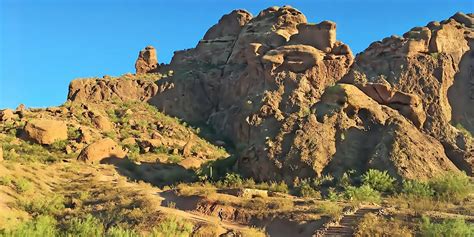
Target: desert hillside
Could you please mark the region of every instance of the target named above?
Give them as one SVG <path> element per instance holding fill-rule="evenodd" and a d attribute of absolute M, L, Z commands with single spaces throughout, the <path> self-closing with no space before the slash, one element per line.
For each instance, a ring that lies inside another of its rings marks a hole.
<path fill-rule="evenodd" d="M 329 21 L 310 23 L 302 12 L 289 6 L 267 8 L 255 16 L 244 10 L 235 10 L 225 15 L 207 31 L 195 48 L 177 51 L 169 64 L 158 63 L 158 53 L 153 46 L 146 46 L 138 55 L 135 74 L 77 79 L 70 83 L 67 101 L 60 106 L 44 108 L 27 108 L 21 104 L 16 110 L 0 110 L 0 236 L 293 236 L 474 236 L 474 138 L 474 14 L 458 13 L 446 20 L 412 28 L 401 36 L 391 36 L 372 43 L 366 50 L 354 56 L 349 45 L 337 40 L 336 23 Z"/>

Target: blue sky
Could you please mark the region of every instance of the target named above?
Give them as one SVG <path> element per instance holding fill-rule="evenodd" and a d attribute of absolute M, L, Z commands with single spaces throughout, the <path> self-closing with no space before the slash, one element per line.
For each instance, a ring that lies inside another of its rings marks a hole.
<path fill-rule="evenodd" d="M 473 0 L 423 0 L 419 1 L 407 0 L 390 1 L 334 0 L 281 1 L 259 0 L 176 0 L 170 1 L 128 0 L 0 0 L 0 108 L 15 108 L 20 102 L 29 107 L 44 107 L 62 104 L 66 99 L 69 81 L 76 78 L 109 75 L 115 76 L 134 71 L 134 63 L 140 50 L 147 45 L 154 45 L 158 52 L 158 61 L 168 63 L 174 51 L 194 47 L 209 27 L 216 23 L 222 15 L 234 9 L 245 9 L 256 15 L 261 10 L 270 6 L 292 5 L 304 13 L 310 22 L 319 22 L 323 20 L 331 20 L 337 22 L 337 38 L 350 46 L 354 52 L 361 52 L 372 42 L 394 34 L 400 35 L 415 26 L 426 25 L 429 21 L 446 19 L 458 11 L 473 12 L 474 4 Z"/>

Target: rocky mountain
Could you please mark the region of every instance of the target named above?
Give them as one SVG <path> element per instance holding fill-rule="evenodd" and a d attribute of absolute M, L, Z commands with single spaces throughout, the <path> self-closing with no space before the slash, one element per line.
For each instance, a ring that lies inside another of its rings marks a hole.
<path fill-rule="evenodd" d="M 123 100 L 133 99 L 147 101 L 164 113 L 181 118 L 192 124 L 210 127 L 234 148 L 238 156 L 237 166 L 240 173 L 258 180 L 284 180 L 290 182 L 296 178 L 317 177 L 328 173 L 337 177 L 350 170 L 361 173 L 370 168 L 386 170 L 395 177 L 425 179 L 447 170 L 461 170 L 471 174 L 474 163 L 474 150 L 470 133 L 474 132 L 474 113 L 472 103 L 474 99 L 473 52 L 473 15 L 460 13 L 443 22 L 430 22 L 426 27 L 415 27 L 402 36 L 392 36 L 373 43 L 363 52 L 354 57 L 349 46 L 336 39 L 336 22 L 309 23 L 301 12 L 289 6 L 266 8 L 255 17 L 245 10 L 236 10 L 222 17 L 216 25 L 212 26 L 194 48 L 176 52 L 169 65 L 158 65 L 155 49 L 149 46 L 140 52 L 136 65 L 137 74 L 154 72 L 166 76 L 154 82 L 137 78 L 129 80 L 84 80 L 71 82 L 68 98 L 73 101 L 90 100 L 105 100 L 117 97 Z"/>

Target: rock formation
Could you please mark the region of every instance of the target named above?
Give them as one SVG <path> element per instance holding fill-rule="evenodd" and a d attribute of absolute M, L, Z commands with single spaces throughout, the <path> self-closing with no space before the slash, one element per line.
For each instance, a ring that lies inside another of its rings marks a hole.
<path fill-rule="evenodd" d="M 93 143 L 86 147 L 79 155 L 77 159 L 85 162 L 90 163 L 97 164 L 106 159 L 112 159 L 116 158 L 121 159 L 126 157 L 126 153 L 116 142 L 109 138 L 104 138 Z"/>
<path fill-rule="evenodd" d="M 138 58 L 135 64 L 136 74 L 139 74 L 156 72 L 158 68 L 158 63 L 156 51 L 154 47 L 152 46 L 147 46 L 144 50 L 140 51 Z"/>
<path fill-rule="evenodd" d="M 69 88 L 68 99 L 71 100 L 83 102 L 97 102 L 117 99 L 119 100 L 126 101 L 135 100 L 146 101 L 157 93 L 159 88 L 153 81 L 142 79 L 130 79 L 126 80 L 108 79 L 97 79 L 88 79 L 74 80 L 70 83 Z"/>
<path fill-rule="evenodd" d="M 210 126 L 238 151 L 237 167 L 241 173 L 259 180 L 284 180 L 291 183 L 296 177 L 303 178 L 330 174 L 338 177 L 350 169 L 360 173 L 370 168 L 386 170 L 395 177 L 426 179 L 445 171 L 463 170 L 471 175 L 474 164 L 474 152 L 471 136 L 451 125 L 459 124 L 472 133 L 474 129 L 474 107 L 470 106 L 474 99 L 472 51 L 473 39 L 472 14 L 458 13 L 446 21 L 429 23 L 426 27 L 415 27 L 401 37 L 393 36 L 373 43 L 355 58 L 347 45 L 337 40 L 335 22 L 326 21 L 316 24 L 308 23 L 304 15 L 290 6 L 267 8 L 254 17 L 244 10 L 236 10 L 222 17 L 216 25 L 212 26 L 194 48 L 176 52 L 170 64 L 156 69 L 137 69 L 137 73 L 174 71 L 172 75 L 150 83 L 110 80 L 72 81 L 68 98 L 72 100 L 107 100 L 117 97 L 123 100 L 136 99 L 147 101 L 166 113 L 191 123 Z"/>
<path fill-rule="evenodd" d="M 474 155 L 470 137 L 465 136 L 451 125 L 459 123 L 474 133 L 472 125 L 474 116 L 472 106 L 474 91 L 470 91 L 469 81 L 472 81 L 472 47 L 474 40 L 474 31 L 462 22 L 473 17 L 458 13 L 448 20 L 440 22 L 431 22 L 425 27 L 415 27 L 401 37 L 390 37 L 371 44 L 365 51 L 358 55 L 350 71 L 341 82 L 354 84 L 360 88 L 369 96 L 379 102 L 397 110 L 425 133 L 430 135 L 442 143 L 449 158 L 460 168 L 467 172 L 472 174 L 472 159 Z"/>
<path fill-rule="evenodd" d="M 50 145 L 58 141 L 66 140 L 68 138 L 66 122 L 47 119 L 37 119 L 28 122 L 25 126 L 24 130 L 28 138 L 39 144 L 46 145 Z"/>

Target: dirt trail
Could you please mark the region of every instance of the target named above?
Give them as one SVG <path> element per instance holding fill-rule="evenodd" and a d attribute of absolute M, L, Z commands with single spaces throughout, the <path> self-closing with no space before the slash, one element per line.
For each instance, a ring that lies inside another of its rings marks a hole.
<path fill-rule="evenodd" d="M 174 202 L 178 201 L 172 198 L 171 197 L 170 201 L 168 196 L 163 195 L 164 192 L 157 188 L 148 187 L 150 188 L 143 189 L 141 190 L 153 195 L 155 197 L 160 200 L 161 204 L 162 205 L 156 208 L 165 214 L 170 214 L 186 219 L 197 222 L 215 225 L 218 225 L 225 229 L 230 230 L 242 231 L 250 229 L 247 226 L 225 221 L 218 220 L 218 218 L 204 215 L 202 214 L 182 210 L 165 206 L 167 203 Z M 102 172 L 96 173 L 98 179 L 103 182 L 111 182 L 117 185 L 118 175 L 114 171 L 105 173 L 103 169 Z M 132 187 L 137 188 L 135 183 L 126 182 L 121 184 L 122 187 Z"/>
<path fill-rule="evenodd" d="M 346 237 L 353 236 L 355 229 L 365 214 L 378 212 L 380 209 L 380 207 L 374 206 L 366 206 L 359 208 L 356 212 L 349 214 L 344 215 L 339 222 L 323 229 L 319 230 L 316 236 L 333 237 L 337 236 L 338 237 Z"/>
<path fill-rule="evenodd" d="M 173 208 L 170 208 L 165 206 L 161 206 L 157 208 L 163 212 L 177 216 L 194 221 L 210 224 L 216 224 L 226 229 L 241 231 L 246 230 L 249 228 L 247 226 L 235 223 L 224 221 L 222 221 L 218 220 L 218 218 L 205 215 L 192 212 L 189 212 Z M 162 192 L 158 192 L 156 193 L 155 193 L 158 197 L 164 201 L 166 198 L 162 196 Z"/>

